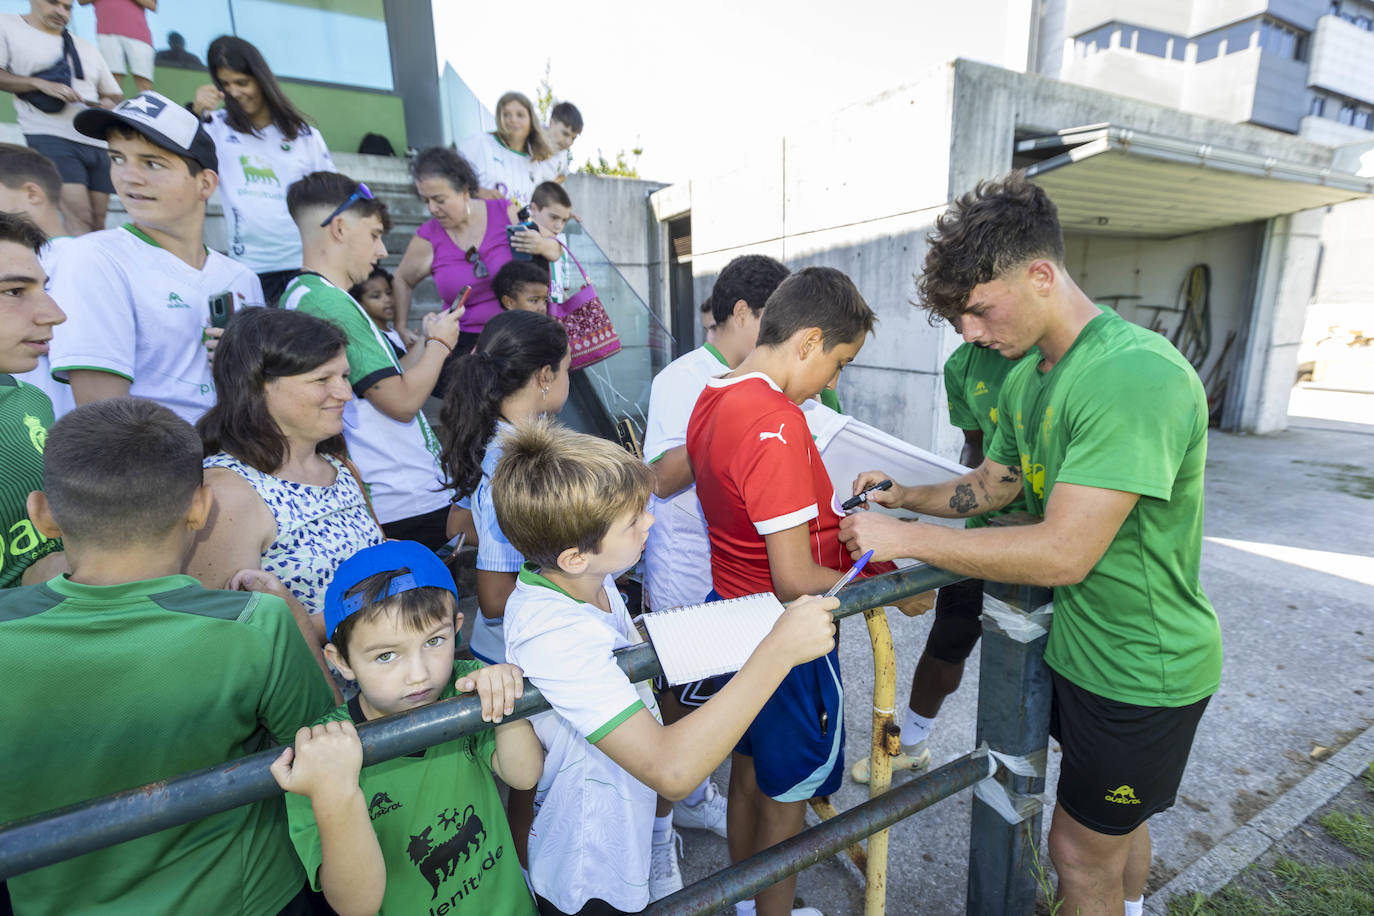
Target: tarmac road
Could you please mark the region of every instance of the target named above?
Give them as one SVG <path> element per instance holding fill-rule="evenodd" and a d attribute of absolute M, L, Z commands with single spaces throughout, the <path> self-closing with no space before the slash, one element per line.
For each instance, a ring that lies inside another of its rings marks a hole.
<path fill-rule="evenodd" d="M 1151 820 L 1155 854 L 1148 891 L 1161 885 L 1308 774 L 1313 747 L 1336 748 L 1374 724 L 1374 461 L 1374 395 L 1354 396 L 1295 391 L 1292 429 L 1266 437 L 1210 434 L 1201 580 L 1221 619 L 1225 657 L 1222 684 L 1201 723 L 1177 806 Z M 970 795 L 967 791 L 896 825 L 892 831 L 887 913 L 951 916 L 964 913 Z M 866 751 L 871 711 L 872 658 L 865 627 L 856 617 L 842 626 L 841 655 L 846 684 L 847 763 Z M 806 871 L 798 882 L 798 897 L 830 916 L 862 914 L 863 890 L 851 865 L 836 858 Z M 979 657 L 975 650 L 960 691 L 947 700 L 930 743 L 938 764 L 973 748 Z M 898 703 L 903 706 L 916 658 L 923 646 L 932 617 L 910 620 L 889 612 L 898 659 Z M 684 877 L 688 884 L 729 864 L 724 840 L 699 831 L 685 831 Z M 833 799 L 842 810 L 866 799 L 868 790 L 849 781 Z M 1051 750 L 1046 805 L 1052 807 L 1059 757 Z M 728 778 L 728 763 L 715 776 L 723 792 Z"/>

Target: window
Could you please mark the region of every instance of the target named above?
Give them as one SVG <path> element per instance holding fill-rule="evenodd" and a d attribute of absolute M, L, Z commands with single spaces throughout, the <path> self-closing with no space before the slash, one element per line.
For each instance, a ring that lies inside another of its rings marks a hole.
<path fill-rule="evenodd" d="M 1080 57 L 1086 57 L 1107 50 L 1110 44 L 1112 34 L 1119 28 L 1113 23 L 1098 28 L 1080 35 L 1074 42 Z"/>
<path fill-rule="evenodd" d="M 1188 43 L 1186 39 L 1180 36 L 1175 36 L 1171 38 L 1171 45 L 1168 57 L 1174 60 L 1181 61 L 1185 60 L 1186 51 Z"/>
<path fill-rule="evenodd" d="M 1218 31 L 1201 36 L 1195 41 L 1196 49 L 1196 62 L 1208 61 L 1219 56 L 1221 44 L 1224 36 L 1222 32 Z"/>
<path fill-rule="evenodd" d="M 1130 26 L 1121 26 L 1118 47 L 1122 50 L 1135 50 L 1135 42 L 1138 29 Z"/>
<path fill-rule="evenodd" d="M 1314 96 L 1310 103 L 1309 110 L 1309 114 L 1313 116 L 1320 117 L 1324 116 L 1326 99 L 1321 96 Z"/>
<path fill-rule="evenodd" d="M 1352 122 L 1353 126 L 1361 129 L 1368 130 L 1371 128 L 1371 112 L 1367 109 L 1357 109 Z"/>
<path fill-rule="evenodd" d="M 1139 28 L 1138 32 L 1136 52 L 1157 57 L 1166 57 L 1171 36 L 1166 33 L 1146 28 Z"/>
<path fill-rule="evenodd" d="M 1231 54 L 1246 50 L 1250 47 L 1252 37 L 1257 30 L 1257 23 L 1255 19 L 1235 24 L 1221 31 L 1226 43 L 1226 54 Z"/>
<path fill-rule="evenodd" d="M 350 0 L 346 4 L 334 0 L 231 0 L 238 35 L 256 44 L 277 75 L 377 89 L 390 90 L 393 86 L 387 27 L 384 16 L 382 0 Z"/>
<path fill-rule="evenodd" d="M 1353 103 L 1347 102 L 1342 105 L 1337 118 L 1339 123 L 1347 125 L 1353 125 L 1356 108 Z"/>
<path fill-rule="evenodd" d="M 1301 60 L 1305 59 L 1306 43 L 1306 33 L 1298 30 L 1280 21 L 1265 17 L 1261 22 L 1259 43 L 1264 52 L 1286 59 Z"/>

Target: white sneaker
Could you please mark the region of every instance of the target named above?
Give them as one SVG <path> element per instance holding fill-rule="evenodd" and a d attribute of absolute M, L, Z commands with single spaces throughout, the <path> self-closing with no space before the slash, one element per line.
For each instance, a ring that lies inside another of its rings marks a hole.
<path fill-rule="evenodd" d="M 726 836 L 727 798 L 718 791 L 714 783 L 708 779 L 705 783 L 704 797 L 695 805 L 690 805 L 684 800 L 675 803 L 673 809 L 673 824 L 675 828 L 687 828 L 708 830 L 723 838 Z"/>
<path fill-rule="evenodd" d="M 674 829 L 666 842 L 651 844 L 651 867 L 649 879 L 649 888 L 652 902 L 683 889 L 684 885 L 677 858 L 682 854 L 682 839 Z"/>
<path fill-rule="evenodd" d="M 821 910 L 813 907 L 804 907 L 802 908 L 794 908 L 792 911 L 792 916 L 824 916 Z"/>

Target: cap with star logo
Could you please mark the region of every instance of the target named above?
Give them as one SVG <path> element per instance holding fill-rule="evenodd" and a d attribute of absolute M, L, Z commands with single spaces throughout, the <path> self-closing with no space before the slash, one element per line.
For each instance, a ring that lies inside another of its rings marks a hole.
<path fill-rule="evenodd" d="M 217 172 L 218 162 L 214 143 L 196 116 L 159 93 L 147 91 L 120 103 L 112 109 L 90 108 L 75 115 L 74 125 L 81 134 L 104 140 L 109 129 L 116 124 L 126 126 L 140 134 L 159 147 L 195 161 L 204 168 Z"/>

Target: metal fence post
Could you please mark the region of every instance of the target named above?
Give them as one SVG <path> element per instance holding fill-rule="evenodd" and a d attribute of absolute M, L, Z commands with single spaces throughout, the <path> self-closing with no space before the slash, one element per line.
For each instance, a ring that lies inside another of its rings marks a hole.
<path fill-rule="evenodd" d="M 1037 892 L 1038 849 L 1043 810 L 1038 795 L 1043 792 L 1052 686 L 1043 655 L 1050 625 L 1050 589 L 1003 586 L 988 582 L 984 607 L 976 737 L 1004 759 L 998 774 L 975 787 L 970 838 L 967 910 L 968 916 L 1032 916 Z"/>

